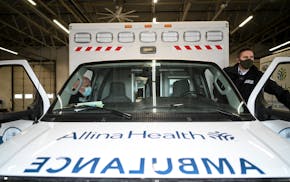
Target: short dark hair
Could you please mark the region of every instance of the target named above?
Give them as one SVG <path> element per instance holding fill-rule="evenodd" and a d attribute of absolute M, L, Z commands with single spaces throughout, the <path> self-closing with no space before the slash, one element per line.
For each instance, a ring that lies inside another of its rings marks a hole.
<path fill-rule="evenodd" d="M 237 58 L 239 58 L 242 52 L 246 51 L 250 51 L 254 52 L 253 49 L 246 47 L 248 48 L 244 48 L 240 50 L 239 51 L 237 54 Z"/>

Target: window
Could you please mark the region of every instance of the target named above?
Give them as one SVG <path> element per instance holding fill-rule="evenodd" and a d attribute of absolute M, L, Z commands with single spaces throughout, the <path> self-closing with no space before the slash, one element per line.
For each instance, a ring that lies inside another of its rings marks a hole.
<path fill-rule="evenodd" d="M 290 74 L 289 76 L 290 70 L 290 63 L 286 64 L 282 64 L 278 65 L 274 72 L 273 72 L 271 76 L 271 80 L 273 80 L 279 85 L 283 88 L 289 91 L 290 91 Z M 275 95 L 271 95 L 265 92 L 264 93 L 264 98 L 266 102 L 267 106 L 265 107 L 270 107 L 273 109 L 283 111 L 290 111 L 280 102 L 279 102 Z"/>
<path fill-rule="evenodd" d="M 120 115 L 115 113 L 108 112 L 108 110 L 112 110 L 121 112 L 135 116 L 136 121 L 162 121 L 199 121 L 203 119 L 209 121 L 221 121 L 232 120 L 227 115 L 221 114 L 217 111 L 222 110 L 228 113 L 243 113 L 246 121 L 251 116 L 247 111 L 242 109 L 245 105 L 241 98 L 239 98 L 218 66 L 211 63 L 174 60 L 154 60 L 124 60 L 117 62 L 104 62 L 100 64 L 93 63 L 85 64 L 77 69 L 71 76 L 62 92 L 59 95 L 57 102 L 52 105 L 52 110 L 44 118 L 56 117 L 55 122 L 63 117 L 70 116 L 70 121 L 76 119 L 77 122 L 88 121 L 121 121 Z M 91 80 L 91 93 L 84 99 L 78 99 L 71 102 L 72 98 L 74 98 L 82 92 L 82 87 L 75 86 L 75 83 L 85 82 L 82 76 L 88 69 L 94 73 Z M 213 98 L 214 91 L 214 87 L 217 87 L 216 91 L 226 99 L 226 103 L 222 100 Z M 204 74 L 207 69 L 211 73 L 210 77 L 207 82 Z M 76 108 L 75 106 L 89 106 L 86 108 Z M 98 108 L 94 109 L 91 106 L 96 107 L 101 107 L 105 109 Z M 209 87 L 208 83 L 212 84 Z"/>

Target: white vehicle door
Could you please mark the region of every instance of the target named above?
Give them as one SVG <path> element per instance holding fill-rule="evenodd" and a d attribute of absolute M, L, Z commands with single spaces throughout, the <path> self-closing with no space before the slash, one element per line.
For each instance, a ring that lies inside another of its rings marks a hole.
<path fill-rule="evenodd" d="M 0 144 L 1 144 L 22 131 L 26 128 L 30 126 L 35 122 L 46 112 L 50 105 L 48 97 L 44 89 L 40 83 L 32 69 L 26 60 L 6 60 L 4 61 L 0 61 Z"/>
<path fill-rule="evenodd" d="M 248 107 L 251 113 L 257 117 L 260 120 L 267 126 L 276 132 L 280 135 L 287 138 L 290 142 L 290 110 L 277 100 L 277 98 L 273 95 L 267 94 L 264 90 L 265 83 L 269 79 L 273 80 L 279 85 L 285 89 L 290 91 L 290 57 L 276 57 L 272 62 L 264 73 L 262 77 L 256 86 L 249 98 L 248 103 Z"/>

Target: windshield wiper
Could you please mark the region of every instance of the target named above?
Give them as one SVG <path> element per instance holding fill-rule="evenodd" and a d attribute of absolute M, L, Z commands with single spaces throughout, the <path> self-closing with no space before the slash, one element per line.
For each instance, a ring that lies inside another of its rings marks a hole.
<path fill-rule="evenodd" d="M 77 112 L 81 112 L 91 110 L 96 110 L 107 111 L 115 115 L 120 116 L 129 120 L 133 119 L 132 118 L 132 115 L 128 113 L 123 112 L 115 110 L 102 107 L 97 107 L 84 105 L 82 106 L 75 107 L 74 111 Z"/>
<path fill-rule="evenodd" d="M 105 108 L 104 109 L 103 105 L 99 106 L 100 105 L 92 105 L 91 101 L 86 104 L 86 103 L 77 104 L 70 107 L 63 108 L 54 110 L 54 112 L 58 112 L 59 113 L 63 111 L 69 111 L 80 112 L 92 110 L 106 111 L 113 114 L 117 116 L 120 116 L 129 120 L 132 119 L 132 115 L 128 113 L 123 112 L 111 109 Z"/>
<path fill-rule="evenodd" d="M 238 114 L 234 113 L 219 109 L 216 109 L 217 112 L 223 115 L 227 116 L 233 121 L 241 121 L 242 119 Z"/>

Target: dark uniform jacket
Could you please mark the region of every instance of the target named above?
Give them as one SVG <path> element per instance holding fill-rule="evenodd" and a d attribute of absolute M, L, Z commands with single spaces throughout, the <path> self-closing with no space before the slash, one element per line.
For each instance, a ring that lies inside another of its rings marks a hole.
<path fill-rule="evenodd" d="M 247 102 L 251 93 L 263 74 L 262 72 L 258 70 L 256 66 L 253 65 L 248 72 L 244 75 L 240 75 L 238 72 L 238 64 L 233 65 L 235 66 L 224 68 L 224 70 L 228 75 L 236 86 L 242 96 L 245 100 Z M 290 109 L 290 94 L 288 90 L 285 90 L 276 83 L 276 82 L 269 79 L 266 83 L 264 89 L 264 91 L 270 94 L 275 95 L 279 102 L 283 103 L 286 107 Z"/>

